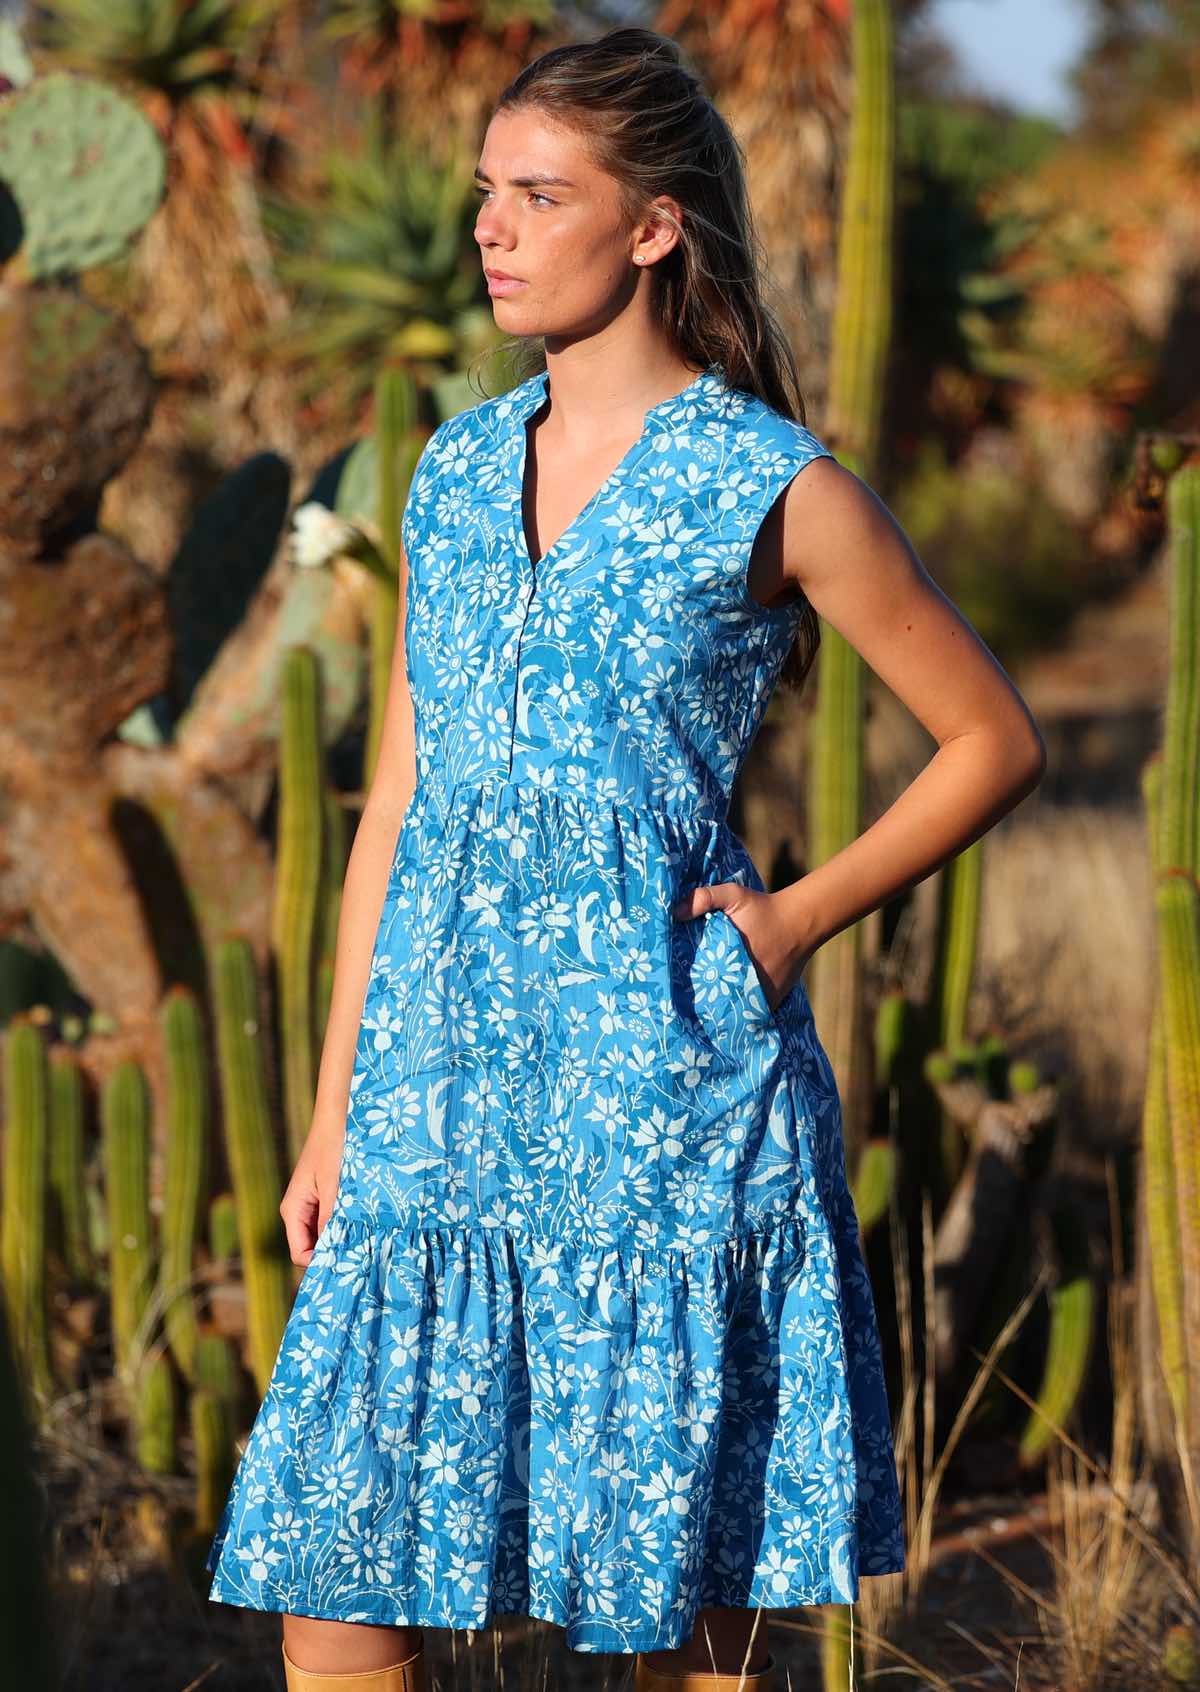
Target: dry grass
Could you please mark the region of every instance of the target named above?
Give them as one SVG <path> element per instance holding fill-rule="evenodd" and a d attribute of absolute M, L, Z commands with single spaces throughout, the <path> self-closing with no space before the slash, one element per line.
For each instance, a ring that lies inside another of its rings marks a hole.
<path fill-rule="evenodd" d="M 1059 1692 L 1127 1692 L 1152 1686 L 1178 1685 L 1164 1672 L 1163 1641 L 1171 1627 L 1200 1642 L 1200 1585 L 1184 1554 L 1163 1541 L 1155 1493 L 1139 1451 L 1134 1289 L 1129 1282 L 1117 1281 L 1108 1302 L 1113 1394 L 1110 1456 L 1106 1465 L 1094 1460 L 1056 1423 L 1047 1474 L 1051 1530 L 1043 1543 L 1054 1572 L 1049 1591 L 1021 1591 L 1037 1614 L 1053 1675 L 1045 1684 Z M 1033 1402 L 1003 1374 L 999 1376 L 1027 1403 Z M 1011 1572 L 996 1568 L 1011 1581 Z"/>

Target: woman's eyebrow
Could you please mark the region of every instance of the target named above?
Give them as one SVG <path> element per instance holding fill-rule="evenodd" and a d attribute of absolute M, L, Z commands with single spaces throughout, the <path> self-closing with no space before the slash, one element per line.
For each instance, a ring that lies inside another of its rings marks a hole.
<path fill-rule="evenodd" d="M 550 185 L 568 187 L 578 186 L 575 182 L 557 175 L 539 172 L 509 178 L 510 185 L 525 186 Z M 474 172 L 475 179 L 490 184 L 491 179 L 477 166 Z"/>

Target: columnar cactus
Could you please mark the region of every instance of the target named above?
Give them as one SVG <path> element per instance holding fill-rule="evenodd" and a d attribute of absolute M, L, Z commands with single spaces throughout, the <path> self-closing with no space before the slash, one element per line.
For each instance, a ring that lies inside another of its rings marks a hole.
<path fill-rule="evenodd" d="M 832 337 L 827 435 L 841 463 L 867 477 L 875 470 L 892 326 L 895 112 L 893 24 L 889 0 L 864 0 L 852 8 L 851 48 L 855 88 L 839 229 L 838 282 Z M 865 786 L 863 733 L 866 671 L 860 656 L 836 629 L 822 622 L 817 699 L 810 738 L 809 859 L 815 866 L 827 860 L 861 833 Z M 832 938 L 816 952 L 809 969 L 810 993 L 818 1024 L 846 1106 L 847 1127 L 853 1135 L 859 1097 L 853 1083 L 860 1070 L 861 930 L 856 922 Z"/>
<path fill-rule="evenodd" d="M 956 855 L 941 871 L 938 940 L 931 997 L 939 1043 L 948 1046 L 967 1036 L 967 1011 L 976 963 L 982 882 L 983 843 L 980 838 Z"/>
<path fill-rule="evenodd" d="M 1082 1392 L 1094 1341 L 1096 1290 L 1090 1264 L 1086 1229 L 1064 1203 L 1051 1217 L 1057 1247 L 1058 1277 L 1050 1293 L 1050 1323 L 1041 1384 L 1018 1445 L 1018 1460 L 1027 1468 L 1040 1461 L 1069 1421 Z"/>
<path fill-rule="evenodd" d="M 49 1091 L 49 1195 L 56 1223 L 57 1241 L 69 1273 L 82 1283 L 90 1282 L 94 1273 L 89 1240 L 84 1153 L 84 1087 L 81 1066 L 72 1054 L 60 1054 L 51 1056 L 48 1069 Z"/>
<path fill-rule="evenodd" d="M 318 904 L 314 995 L 318 1046 L 322 1040 L 332 996 L 337 934 L 341 911 L 342 891 L 347 864 L 347 821 L 344 807 L 335 790 L 327 787 L 324 805 L 324 843 Z"/>
<path fill-rule="evenodd" d="M 933 1038 L 943 1047 L 952 1047 L 966 1037 L 968 1004 L 975 971 L 982 882 L 983 840 L 973 842 L 942 868 L 939 875 L 938 924 L 929 1010 Z M 944 1117 L 939 1126 L 943 1192 L 948 1192 L 964 1169 L 967 1147 L 955 1125 Z"/>
<path fill-rule="evenodd" d="M 375 385 L 375 436 L 378 485 L 378 524 L 384 560 L 397 572 L 395 587 L 399 588 L 400 521 L 404 498 L 416 456 L 414 430 L 417 415 L 416 392 L 409 374 L 394 367 L 380 372 Z M 397 592 L 374 583 L 370 634 L 370 704 L 367 741 L 364 756 L 364 785 L 368 784 L 377 762 L 390 674 L 397 621 Z"/>
<path fill-rule="evenodd" d="M 238 1231 L 247 1303 L 250 1365 L 261 1395 L 265 1393 L 293 1298 L 292 1280 L 279 1211 L 281 1188 L 265 1074 L 257 979 L 252 951 L 246 941 L 237 936 L 219 943 L 214 955 L 214 993 L 224 1125 L 237 1209 Z"/>
<path fill-rule="evenodd" d="M 219 1262 L 234 1255 L 238 1249 L 237 1207 L 234 1195 L 229 1192 L 221 1192 L 214 1196 L 209 1206 L 208 1219 L 208 1249 L 211 1257 Z"/>
<path fill-rule="evenodd" d="M 1165 1037 L 1161 1000 L 1157 994 L 1152 1012 L 1145 1093 L 1142 1114 L 1142 1150 L 1141 1179 L 1147 1227 L 1138 1247 L 1147 1247 L 1157 1322 L 1157 1343 L 1144 1352 L 1162 1372 L 1163 1383 L 1178 1426 L 1183 1427 L 1187 1416 L 1187 1340 L 1182 1303 L 1183 1271 L 1180 1244 L 1180 1224 L 1174 1173 L 1174 1154 L 1167 1094 Z M 1151 819 L 1157 814 L 1156 798 L 1151 789 L 1159 784 L 1143 780 L 1143 792 Z M 1161 766 L 1156 763 L 1146 768 L 1157 772 Z"/>
<path fill-rule="evenodd" d="M 1176 1423 L 1174 1445 L 1186 1472 L 1177 1474 L 1178 1499 L 1164 1499 L 1168 1517 L 1197 1534 L 1194 1512 L 1180 1503 L 1193 1498 L 1200 1471 L 1200 1352 L 1192 1341 L 1200 1328 L 1200 892 L 1196 883 L 1200 868 L 1200 709 L 1200 463 L 1189 463 L 1175 473 L 1167 487 L 1169 566 L 1169 664 L 1163 746 L 1151 810 L 1151 847 L 1157 922 L 1158 976 L 1146 1104 L 1143 1116 L 1142 1175 L 1161 1363 Z"/>
<path fill-rule="evenodd" d="M 167 1073 L 164 1196 L 161 1236 L 160 1293 L 166 1336 L 173 1356 L 186 1381 L 193 1381 L 198 1325 L 193 1289 L 193 1264 L 198 1232 L 201 1197 L 206 1179 L 209 1102 L 204 1026 L 196 1000 L 191 991 L 178 985 L 165 994 L 160 1016 Z"/>
<path fill-rule="evenodd" d="M 2 1263 L 4 1292 L 13 1342 L 34 1394 L 44 1403 L 53 1389 L 53 1379 L 48 1347 L 45 1272 L 45 1230 L 49 1119 L 46 1054 L 40 1029 L 25 1019 L 15 1019 L 7 1031 L 4 1054 L 4 1162 Z"/>
<path fill-rule="evenodd" d="M 320 674 L 314 654 L 297 646 L 286 655 L 282 680 L 282 720 L 275 888 L 272 930 L 287 1135 L 293 1160 L 299 1157 L 309 1130 L 315 1093 L 314 943 L 321 878 L 324 801 L 322 745 L 319 720 Z"/>
<path fill-rule="evenodd" d="M 198 1387 L 190 1394 L 190 1424 L 195 1460 L 194 1528 L 198 1537 L 210 1537 L 216 1530 L 220 1512 L 232 1478 L 235 1462 L 228 1407 L 217 1393 L 206 1387 Z"/>
<path fill-rule="evenodd" d="M 841 463 L 863 475 L 874 471 L 891 335 L 895 129 L 892 13 L 889 0 L 860 0 L 851 10 L 851 51 L 855 85 L 839 233 L 837 304 L 834 315 L 827 431 Z M 861 833 L 865 786 L 863 733 L 866 667 L 855 649 L 833 627 L 822 623 L 817 698 L 810 741 L 809 858 L 814 865 L 825 861 Z M 859 923 L 832 937 L 815 955 L 809 969 L 810 994 L 818 1024 L 843 1098 L 845 1124 L 853 1139 L 860 1096 L 851 1084 L 860 1069 L 862 993 Z M 843 1632 L 834 1612 L 823 1643 L 824 1684 L 849 1679 Z"/>
<path fill-rule="evenodd" d="M 867 1141 L 863 1147 L 857 1165 L 852 1191 L 852 1198 L 862 1234 L 866 1235 L 881 1221 L 887 1217 L 891 1195 L 896 1177 L 896 1152 L 892 1141 L 877 1137 Z"/>
<path fill-rule="evenodd" d="M 135 1379 L 148 1339 L 148 1315 L 155 1268 L 149 1193 L 150 1128 L 148 1091 L 141 1068 L 134 1060 L 125 1060 L 107 1078 L 101 1092 L 101 1126 L 109 1231 L 111 1317 L 115 1368 L 131 1387 Z"/>
<path fill-rule="evenodd" d="M 160 1352 L 146 1360 L 140 1372 L 136 1392 L 136 1452 L 139 1463 L 150 1473 L 169 1474 L 175 1471 L 177 1462 L 176 1417 L 176 1385 L 169 1354 Z"/>
<path fill-rule="evenodd" d="M 232 1347 L 227 1339 L 219 1333 L 207 1332 L 200 1336 L 196 1353 L 195 1383 L 198 1388 L 213 1392 L 235 1412 L 239 1406 L 242 1395 L 243 1376 Z"/>

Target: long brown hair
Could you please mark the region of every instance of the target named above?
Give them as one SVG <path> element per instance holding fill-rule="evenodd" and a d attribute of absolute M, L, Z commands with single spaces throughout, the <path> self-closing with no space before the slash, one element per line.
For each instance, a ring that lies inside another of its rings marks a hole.
<path fill-rule="evenodd" d="M 653 210 L 677 231 L 677 244 L 652 269 L 652 310 L 660 328 L 689 367 L 720 366 L 727 384 L 747 391 L 803 426 L 806 420 L 799 375 L 786 333 L 764 297 L 762 249 L 750 209 L 743 150 L 675 41 L 640 26 L 614 29 L 594 40 L 551 48 L 523 69 L 500 94 L 495 110 L 537 110 L 582 136 L 597 166 L 618 183 L 622 213 L 632 224 L 659 193 L 673 196 L 685 210 L 681 226 L 665 207 Z M 806 599 L 795 643 L 785 660 L 780 679 L 795 688 L 801 687 L 817 654 L 821 634 L 816 613 Z M 517 371 L 545 368 L 544 344 L 524 338 L 521 347 L 505 346 Z"/>

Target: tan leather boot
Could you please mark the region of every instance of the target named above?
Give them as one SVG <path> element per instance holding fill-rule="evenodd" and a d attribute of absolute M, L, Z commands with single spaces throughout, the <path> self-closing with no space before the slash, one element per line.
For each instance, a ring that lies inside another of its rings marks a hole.
<path fill-rule="evenodd" d="M 763 1668 L 754 1673 L 714 1673 L 710 1670 L 689 1670 L 673 1674 L 653 1669 L 640 1653 L 636 1656 L 634 1692 L 770 1692 L 774 1684 L 774 1658 L 769 1655 Z"/>
<path fill-rule="evenodd" d="M 352 1672 L 318 1672 L 300 1668 L 288 1656 L 286 1645 L 282 1646 L 287 1692 L 429 1692 L 423 1640 L 419 1650 L 404 1661 L 377 1669 Z"/>

